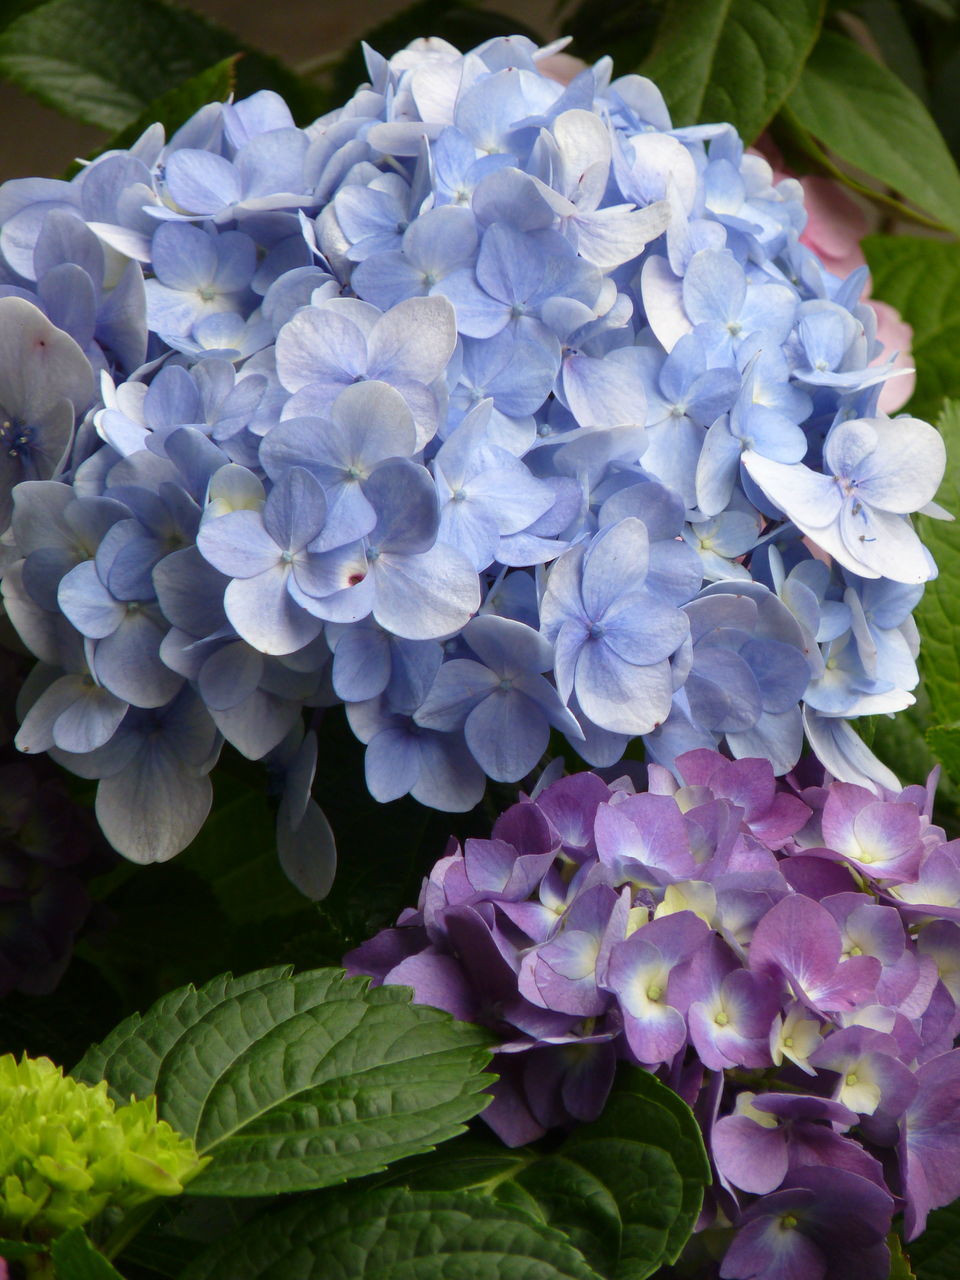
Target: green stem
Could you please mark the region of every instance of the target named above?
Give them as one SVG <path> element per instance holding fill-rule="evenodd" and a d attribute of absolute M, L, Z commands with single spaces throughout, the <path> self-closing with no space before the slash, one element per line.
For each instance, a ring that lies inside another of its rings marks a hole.
<path fill-rule="evenodd" d="M 500 1184 L 515 1179 L 522 1170 L 539 1158 L 535 1152 L 524 1153 L 522 1158 L 518 1160 L 506 1170 L 491 1177 L 475 1187 L 474 1190 L 483 1195 L 492 1195 Z"/>
<path fill-rule="evenodd" d="M 101 1252 L 111 1261 L 116 1258 L 152 1217 L 156 1209 L 156 1200 L 152 1199 L 128 1211 L 101 1247 Z"/>

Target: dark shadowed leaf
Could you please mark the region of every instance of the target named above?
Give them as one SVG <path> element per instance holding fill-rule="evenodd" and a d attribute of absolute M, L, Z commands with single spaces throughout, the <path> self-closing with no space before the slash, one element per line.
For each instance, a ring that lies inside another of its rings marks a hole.
<path fill-rule="evenodd" d="M 51 1249 L 57 1280 L 123 1280 L 109 1260 L 95 1248 L 81 1227 L 75 1227 L 56 1239 Z"/>
<path fill-rule="evenodd" d="M 470 1193 L 407 1190 L 399 1187 L 349 1189 L 306 1200 L 264 1216 L 229 1239 L 211 1248 L 184 1272 L 181 1280 L 382 1280 L 400 1276 L 409 1280 L 601 1280 L 581 1255 L 557 1230 L 531 1220 L 525 1212 Z"/>
<path fill-rule="evenodd" d="M 676 1259 L 693 1231 L 711 1175 L 699 1127 L 687 1104 L 647 1072 L 625 1068 L 599 1120 L 578 1126 L 557 1149 L 545 1153 L 534 1148 L 507 1150 L 494 1139 L 467 1135 L 434 1154 L 392 1168 L 376 1183 L 397 1182 L 418 1190 L 469 1190 L 482 1199 L 488 1195 L 560 1230 L 606 1280 L 642 1280 Z"/>
<path fill-rule="evenodd" d="M 116 132 L 135 123 L 152 103 L 195 76 L 240 53 L 246 54 L 238 73 L 241 96 L 260 87 L 274 88 L 287 98 L 296 117 L 305 123 L 325 105 L 318 91 L 271 58 L 250 49 L 232 33 L 183 8 L 155 0 L 125 0 L 120 10 L 115 0 L 49 0 L 20 14 L 0 33 L 0 72 L 42 101 L 75 118 Z"/>
<path fill-rule="evenodd" d="M 915 1240 L 905 1246 L 910 1258 L 910 1263 L 917 1280 L 951 1280 L 960 1274 L 960 1201 L 935 1211 L 928 1218 L 925 1231 Z"/>

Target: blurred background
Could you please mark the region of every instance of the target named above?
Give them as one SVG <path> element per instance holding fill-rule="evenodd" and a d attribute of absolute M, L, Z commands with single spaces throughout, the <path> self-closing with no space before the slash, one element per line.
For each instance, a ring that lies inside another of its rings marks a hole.
<path fill-rule="evenodd" d="M 330 0 L 279 0 L 267 6 L 260 0 L 192 0 L 189 8 L 234 31 L 241 40 L 279 58 L 294 67 L 310 64 L 346 48 L 366 32 L 410 6 L 408 0 Z M 61 176 L 72 160 L 104 144 L 109 132 L 72 120 L 47 107 L 9 83 L 0 81 L 0 181 L 21 176 Z M 502 0 L 498 3 L 479 3 L 478 8 L 516 16 L 519 22 L 548 37 L 558 33 L 555 0 Z M 125 0 L 116 0 L 117 20 L 123 21 Z"/>

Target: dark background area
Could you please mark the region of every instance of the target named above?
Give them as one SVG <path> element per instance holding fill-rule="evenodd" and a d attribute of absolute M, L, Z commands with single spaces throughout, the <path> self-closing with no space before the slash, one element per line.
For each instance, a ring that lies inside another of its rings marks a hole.
<path fill-rule="evenodd" d="M 279 0 L 269 5 L 262 0 L 198 0 L 184 7 L 196 10 L 235 32 L 245 42 L 281 58 L 292 66 L 301 66 L 339 51 L 379 23 L 407 7 L 410 0 Z M 71 161 L 103 145 L 107 137 L 104 131 L 68 119 L 47 108 L 9 84 L 0 84 L 0 181 L 17 177 L 62 175 Z M 524 23 L 551 36 L 557 33 L 553 0 L 503 0 L 478 6 L 517 16 Z M 117 21 L 123 21 L 124 0 L 116 0 Z"/>

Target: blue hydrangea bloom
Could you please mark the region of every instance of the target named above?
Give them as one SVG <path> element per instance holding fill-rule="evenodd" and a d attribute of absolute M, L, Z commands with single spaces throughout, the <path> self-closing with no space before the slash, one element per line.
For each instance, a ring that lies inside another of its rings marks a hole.
<path fill-rule="evenodd" d="M 290 875 L 317 896 L 335 865 L 323 821 L 303 802 L 314 749 L 300 722 L 303 709 L 339 700 L 364 744 L 371 793 L 463 810 L 478 802 L 486 777 L 517 782 L 535 768 L 555 729 L 590 763 L 614 764 L 637 736 L 663 766 L 692 746 L 765 756 L 779 773 L 795 764 L 804 734 L 835 776 L 857 785 L 891 782 L 848 721 L 911 703 L 917 676 L 912 610 L 936 568 L 910 523 L 914 511 L 929 511 L 945 465 L 941 439 L 929 424 L 876 411 L 878 389 L 891 372 L 859 296 L 863 278 L 834 279 L 798 241 L 805 221 L 799 184 L 780 182 L 724 123 L 676 130 L 654 84 L 601 61 L 564 87 L 539 70 L 545 51 L 521 37 L 490 40 L 465 55 L 443 41 L 417 42 L 388 60 L 367 51 L 369 79 L 344 106 L 301 129 L 275 92 L 204 107 L 169 139 L 154 125 L 130 149 L 101 155 L 70 180 L 20 179 L 0 186 L 0 559 L 6 612 L 42 667 L 24 705 L 20 743 L 89 773 L 155 723 L 196 722 L 181 766 L 138 746 L 135 770 L 103 776 L 101 813 L 110 838 L 130 857 L 171 856 L 202 820 L 209 764 L 221 739 L 289 774 L 279 831 Z M 155 854 L 129 805 L 150 784 L 183 801 L 184 820 L 160 820 Z M 558 951 L 524 979 L 588 1004 L 595 992 L 562 984 L 576 957 Z M 301 851 L 311 832 L 327 852 L 312 871 Z M 727 976 L 720 965 L 710 980 L 717 1000 Z"/>

